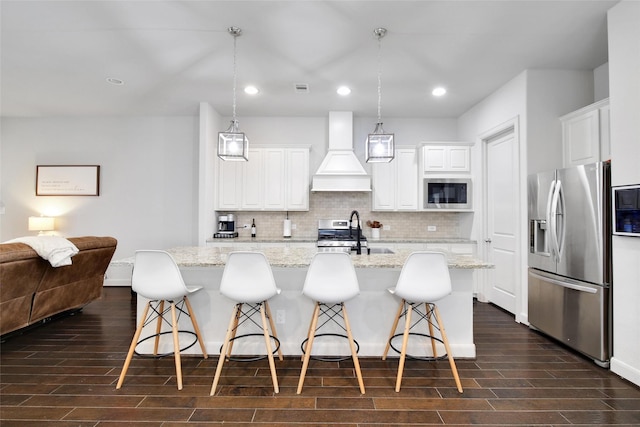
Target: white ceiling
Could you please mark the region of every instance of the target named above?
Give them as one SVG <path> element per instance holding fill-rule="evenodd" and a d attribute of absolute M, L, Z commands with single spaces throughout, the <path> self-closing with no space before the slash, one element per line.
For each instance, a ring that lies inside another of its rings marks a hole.
<path fill-rule="evenodd" d="M 196 115 L 200 101 L 208 101 L 224 116 L 232 115 L 233 37 L 227 33 L 228 26 L 239 26 L 244 32 L 237 40 L 237 114 L 240 121 L 243 116 L 322 116 L 333 110 L 349 110 L 360 116 L 377 116 L 377 66 L 378 42 L 373 30 L 384 26 L 388 31 L 381 43 L 382 90 L 382 117 L 457 117 L 525 69 L 594 69 L 607 61 L 606 12 L 619 0 L 507 1 L 190 1 L 56 1 L 1 0 L 0 6 L 1 20 L 1 114 L 5 116 L 98 115 Z M 260 87 L 260 94 L 251 98 L 240 89 L 250 83 Z M 432 87 L 443 84 L 449 92 L 444 98 L 430 96 Z M 334 90 L 343 83 L 353 88 L 349 98 L 339 97 Z M 309 84 L 308 94 L 295 93 L 294 84 Z M 126 81 L 121 87 L 106 83 L 108 76 Z"/>

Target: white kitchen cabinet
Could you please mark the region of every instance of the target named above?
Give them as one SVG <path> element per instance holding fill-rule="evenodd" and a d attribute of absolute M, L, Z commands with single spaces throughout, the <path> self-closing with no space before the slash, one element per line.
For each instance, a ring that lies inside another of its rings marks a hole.
<path fill-rule="evenodd" d="M 563 165 L 568 167 L 602 161 L 610 159 L 609 116 L 609 100 L 605 99 L 561 117 L 563 137 Z"/>
<path fill-rule="evenodd" d="M 418 207 L 418 163 L 416 148 L 397 148 L 395 152 L 395 159 L 388 163 L 374 163 L 372 166 L 372 176 L 373 190 L 372 194 L 374 211 L 390 210 L 391 211 L 415 211 Z"/>
<path fill-rule="evenodd" d="M 287 171 L 288 175 L 285 179 L 286 197 L 286 209 L 292 211 L 304 211 L 309 210 L 309 148 L 292 148 L 287 150 L 286 157 Z"/>
<path fill-rule="evenodd" d="M 245 162 L 229 161 L 223 161 L 218 158 L 217 165 L 217 193 L 216 210 L 237 210 L 241 208 L 242 196 L 243 168 Z"/>
<path fill-rule="evenodd" d="M 298 211 L 309 210 L 309 148 L 272 148 L 254 147 L 249 150 L 249 162 L 226 162 L 219 160 L 217 210 L 248 211 Z"/>
<path fill-rule="evenodd" d="M 431 173 L 464 173 L 466 174 L 470 172 L 470 143 L 458 142 L 445 143 L 441 142 L 434 142 L 432 143 L 426 143 L 422 148 L 422 169 L 424 174 Z"/>
<path fill-rule="evenodd" d="M 242 162 L 242 179 L 241 192 L 242 198 L 241 209 L 246 210 L 260 210 L 264 205 L 263 177 L 265 173 L 264 150 L 260 149 L 253 149 L 249 148 L 249 162 Z"/>
<path fill-rule="evenodd" d="M 287 207 L 286 192 L 286 182 L 288 178 L 288 174 L 285 149 L 264 149 L 264 170 L 262 182 L 256 183 L 264 194 L 264 199 L 263 210 L 283 210 Z"/>

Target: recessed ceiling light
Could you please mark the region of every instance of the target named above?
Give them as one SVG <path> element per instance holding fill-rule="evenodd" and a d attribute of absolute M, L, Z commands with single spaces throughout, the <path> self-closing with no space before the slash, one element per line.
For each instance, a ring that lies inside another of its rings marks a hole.
<path fill-rule="evenodd" d="M 433 96 L 437 96 L 437 97 L 445 95 L 447 91 L 446 90 L 444 87 L 437 87 L 433 89 L 432 94 Z"/>
<path fill-rule="evenodd" d="M 120 79 L 116 78 L 114 78 L 108 77 L 110 78 L 106 78 L 106 81 L 111 84 L 116 85 L 124 85 L 124 81 Z"/>
<path fill-rule="evenodd" d="M 253 86 L 248 86 L 244 88 L 244 91 L 246 94 L 253 95 L 257 94 L 259 91 L 257 87 Z"/>
<path fill-rule="evenodd" d="M 349 87 L 345 86 L 341 86 L 337 88 L 337 93 L 342 96 L 346 96 L 350 94 L 351 93 L 351 89 Z"/>

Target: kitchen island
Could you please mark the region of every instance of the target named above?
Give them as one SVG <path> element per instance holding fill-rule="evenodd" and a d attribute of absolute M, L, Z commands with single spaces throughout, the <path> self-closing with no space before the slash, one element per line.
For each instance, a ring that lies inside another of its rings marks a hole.
<path fill-rule="evenodd" d="M 360 295 L 346 303 L 354 337 L 360 345 L 359 354 L 363 356 L 381 356 L 400 300 L 387 291 L 394 287 L 405 259 L 413 251 L 400 249 L 388 254 L 352 255 L 360 286 Z M 271 264 L 277 285 L 283 291 L 269 301 L 283 353 L 287 355 L 301 355 L 301 342 L 305 339 L 314 304 L 301 293 L 307 269 L 316 249 L 303 247 L 263 247 L 259 250 L 264 253 Z M 219 286 L 227 255 L 234 249 L 225 247 L 180 247 L 167 250 L 174 258 L 182 271 L 186 284 L 204 286 L 203 290 L 189 298 L 195 311 L 209 354 L 219 354 L 228 321 L 234 302 L 219 294 Z M 454 292 L 438 302 L 454 356 L 458 358 L 474 358 L 476 353 L 473 338 L 473 283 L 475 270 L 493 267 L 468 255 L 447 254 Z M 346 340 L 334 339 L 318 339 L 314 344 L 314 354 L 349 354 Z M 234 343 L 234 353 L 255 354 L 264 352 L 264 340 L 250 338 Z M 111 262 L 115 266 L 133 266 L 133 257 Z M 138 351 L 142 353 L 150 352 L 150 342 L 139 345 Z M 139 317 L 146 301 L 139 297 L 137 304 Z M 196 345 L 184 352 L 197 354 L 200 348 Z M 143 337 L 153 334 L 150 326 L 143 333 Z M 166 339 L 166 351 L 170 351 L 171 341 Z M 181 322 L 188 329 L 188 319 L 182 318 Z"/>

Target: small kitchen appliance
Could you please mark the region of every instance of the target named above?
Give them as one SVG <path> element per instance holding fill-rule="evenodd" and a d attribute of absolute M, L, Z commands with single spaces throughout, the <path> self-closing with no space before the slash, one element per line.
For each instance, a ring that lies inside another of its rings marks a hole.
<path fill-rule="evenodd" d="M 226 214 L 224 215 L 219 215 L 218 219 L 218 223 L 217 230 L 212 237 L 216 238 L 231 238 L 238 237 L 238 233 L 235 226 L 235 214 Z"/>
<path fill-rule="evenodd" d="M 614 212 L 613 219 L 614 223 L 613 230 L 613 234 L 616 235 L 640 237 L 640 185 L 632 185 L 628 186 L 613 187 L 613 204 Z"/>
<path fill-rule="evenodd" d="M 428 209 L 472 209 L 472 184 L 471 179 L 461 178 L 424 178 L 423 184 L 424 190 L 424 199 L 423 208 Z"/>
<path fill-rule="evenodd" d="M 355 251 L 358 245 L 357 232 L 356 226 L 350 227 L 350 220 L 330 220 L 322 219 L 318 221 L 318 238 L 317 243 L 318 251 L 323 252 L 348 252 Z M 361 249 L 366 249 L 369 254 L 369 250 L 366 237 L 361 235 L 360 238 L 360 245 Z"/>

